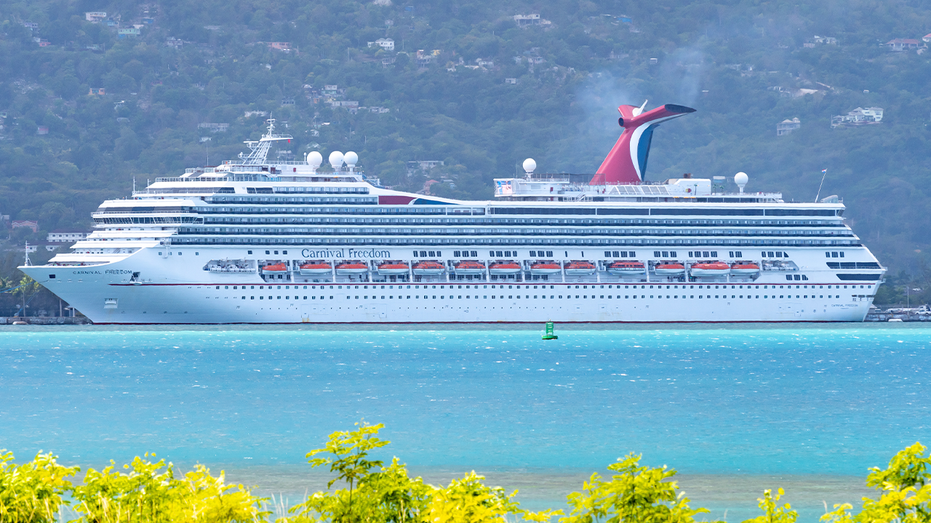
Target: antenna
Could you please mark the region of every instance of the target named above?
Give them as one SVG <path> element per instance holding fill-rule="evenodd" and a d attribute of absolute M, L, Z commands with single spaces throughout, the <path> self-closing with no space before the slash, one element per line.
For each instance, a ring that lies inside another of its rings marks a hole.
<path fill-rule="evenodd" d="M 822 172 L 823 176 L 822 177 L 821 183 L 819 184 L 819 188 L 817 193 L 816 195 L 815 202 L 816 204 L 819 200 L 820 194 L 821 188 L 822 190 L 824 180 L 826 176 L 827 170 L 828 169 L 823 169 Z"/>
<path fill-rule="evenodd" d="M 29 266 L 31 265 L 28 254 L 29 254 L 29 248 L 28 241 L 26 241 L 25 244 L 25 250 L 24 248 L 25 253 L 25 257 L 24 266 Z"/>

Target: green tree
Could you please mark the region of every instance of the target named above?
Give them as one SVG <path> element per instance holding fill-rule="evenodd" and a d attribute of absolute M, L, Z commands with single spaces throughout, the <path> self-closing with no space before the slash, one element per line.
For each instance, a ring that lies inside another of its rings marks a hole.
<path fill-rule="evenodd" d="M 776 504 L 784 494 L 784 490 L 780 487 L 775 495 L 768 489 L 764 491 L 764 497 L 758 499 L 758 504 L 764 515 L 744 521 L 743 523 L 795 523 L 798 516 L 797 512 L 791 509 L 791 505 L 787 503 L 781 507 Z"/>
<path fill-rule="evenodd" d="M 872 468 L 866 482 L 867 486 L 877 489 L 880 493 L 879 499 L 863 498 L 863 507 L 861 512 L 854 516 L 850 513 L 851 504 L 835 505 L 835 510 L 824 515 L 820 520 L 835 523 L 872 523 L 887 522 L 910 523 L 926 523 L 931 521 L 931 473 L 928 468 L 931 463 L 931 455 L 923 456 L 927 448 L 917 442 L 894 455 L 886 469 Z"/>
<path fill-rule="evenodd" d="M 78 467 L 66 467 L 58 464 L 54 455 L 38 453 L 33 461 L 19 465 L 12 463 L 14 457 L 12 453 L 0 451 L 0 521 L 7 523 L 50 523 L 58 520 L 59 509 L 63 503 L 62 496 L 71 490 L 72 485 L 66 478 L 72 477 L 81 469 Z"/>
<path fill-rule="evenodd" d="M 632 453 L 607 468 L 617 473 L 608 482 L 596 473 L 583 485 L 583 492 L 573 492 L 567 497 L 572 510 L 571 515 L 560 520 L 569 523 L 623 522 L 652 523 L 668 522 L 687 523 L 694 521 L 694 515 L 708 512 L 705 508 L 691 509 L 688 504 L 690 500 L 678 491 L 678 483 L 670 480 L 677 472 L 666 467 L 654 468 L 639 465 L 640 456 Z"/>

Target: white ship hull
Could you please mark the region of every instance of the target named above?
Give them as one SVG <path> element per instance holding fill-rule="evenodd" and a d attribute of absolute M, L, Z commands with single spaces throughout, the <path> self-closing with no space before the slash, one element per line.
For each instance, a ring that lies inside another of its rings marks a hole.
<path fill-rule="evenodd" d="M 268 283 L 257 274 L 217 274 L 203 270 L 196 280 L 181 277 L 192 272 L 187 262 L 193 254 L 162 256 L 145 249 L 121 261 L 92 267 L 24 266 L 26 272 L 98 324 L 355 323 L 536 323 L 547 320 L 564 323 L 623 322 L 736 322 L 863 321 L 879 282 L 838 285 L 832 271 L 809 272 L 809 282 L 787 284 L 783 271 L 769 271 L 753 282 L 676 282 L 667 277 L 645 274 L 642 281 L 632 282 L 601 272 L 582 282 L 549 277 L 549 281 L 485 281 L 470 283 L 435 278 L 428 282 L 343 282 L 317 283 L 290 281 Z M 236 257 L 237 251 L 198 249 L 197 257 Z M 130 281 L 133 273 L 141 275 L 135 282 Z"/>

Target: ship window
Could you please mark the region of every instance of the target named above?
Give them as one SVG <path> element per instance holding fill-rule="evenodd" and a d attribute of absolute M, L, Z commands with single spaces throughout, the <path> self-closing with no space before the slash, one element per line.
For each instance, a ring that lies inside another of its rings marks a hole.
<path fill-rule="evenodd" d="M 265 251 L 266 255 L 270 254 L 270 252 L 271 251 L 267 250 Z"/>
<path fill-rule="evenodd" d="M 792 275 L 786 275 L 786 279 L 787 281 L 791 281 L 792 279 Z"/>
<path fill-rule="evenodd" d="M 253 254 L 253 251 L 249 250 L 250 251 L 247 251 L 249 255 Z"/>
<path fill-rule="evenodd" d="M 803 275 L 802 276 L 802 280 L 807 281 L 808 281 L 808 280 L 807 276 Z"/>
<path fill-rule="evenodd" d="M 654 257 L 658 258 L 661 257 L 661 252 L 659 251 L 654 251 Z"/>

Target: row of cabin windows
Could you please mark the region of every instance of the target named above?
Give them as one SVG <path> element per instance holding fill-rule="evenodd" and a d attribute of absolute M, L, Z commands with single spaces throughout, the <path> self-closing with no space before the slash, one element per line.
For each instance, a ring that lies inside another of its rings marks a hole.
<path fill-rule="evenodd" d="M 645 285 L 612 285 L 602 286 L 591 285 L 592 290 L 598 288 L 602 289 L 606 288 L 610 289 L 615 288 L 619 290 L 623 287 L 625 289 L 664 289 L 676 288 L 679 286 Z M 421 289 L 426 290 L 430 289 L 451 290 L 455 287 L 462 290 L 464 285 L 433 285 L 397 285 L 397 290 L 412 289 Z M 343 290 L 343 285 L 333 286 L 321 285 L 285 285 L 283 290 L 290 290 L 292 286 L 294 290 L 334 290 L 334 287 L 338 290 Z M 696 289 L 722 289 L 727 290 L 744 289 L 744 285 L 707 284 L 709 285 L 698 285 Z M 849 288 L 854 289 L 865 289 L 871 285 L 834 285 L 820 286 L 812 284 L 810 288 L 845 289 Z M 257 290 L 275 290 L 280 292 L 282 285 L 259 285 Z M 792 289 L 793 285 L 763 285 L 762 289 Z M 233 285 L 232 290 L 255 290 L 256 285 Z M 530 290 L 530 286 L 522 286 L 507 285 L 507 289 Z M 371 285 L 372 290 L 385 290 L 385 286 Z M 759 285 L 746 285 L 747 290 L 760 289 Z M 490 285 L 491 289 L 504 289 L 506 285 Z M 547 289 L 547 285 L 533 285 L 533 289 Z M 574 289 L 588 289 L 589 285 L 575 285 Z M 808 289 L 809 285 L 795 285 L 794 289 Z M 346 285 L 346 290 L 357 290 L 359 286 Z M 564 289 L 572 289 L 572 285 L 567 286 L 560 286 L 560 292 Z M 472 286 L 466 285 L 465 289 L 478 289 L 478 286 Z M 387 290 L 394 290 L 395 285 L 388 285 Z M 224 285 L 223 290 L 230 290 L 230 285 Z M 368 290 L 369 285 L 363 285 L 361 289 Z M 483 285 L 481 289 L 488 289 L 489 285 Z M 555 286 L 549 284 L 549 289 L 554 290 Z M 221 290 L 221 286 L 217 285 L 215 290 Z M 688 289 L 695 289 L 694 285 Z"/>
<path fill-rule="evenodd" d="M 441 299 L 521 299 L 521 295 L 489 295 L 476 296 L 468 295 L 428 295 L 397 296 L 397 299 L 414 299 L 418 300 Z M 395 295 L 363 296 L 356 295 L 345 297 L 349 300 L 356 299 L 395 299 Z M 697 295 L 697 299 L 727 299 L 728 295 Z M 730 299 L 760 299 L 761 295 L 730 295 Z M 649 295 L 649 299 L 680 299 L 679 295 Z M 825 295 L 809 295 L 795 295 L 795 299 L 812 299 L 819 298 L 824 299 Z M 549 295 L 549 299 L 572 299 L 573 295 Z M 547 299 L 547 295 L 525 295 L 524 299 Z M 615 299 L 614 295 L 597 295 L 597 299 Z M 638 299 L 638 295 L 624 295 L 622 299 Z M 695 299 L 696 295 L 686 295 L 682 294 L 681 299 Z M 575 299 L 589 299 L 589 295 L 574 295 Z M 762 295 L 763 299 L 776 299 L 777 295 Z M 827 299 L 840 299 L 841 295 L 827 295 Z M 791 299 L 793 295 L 778 295 L 780 299 Z M 280 295 L 276 297 L 269 295 L 267 300 L 282 299 Z M 294 295 L 293 300 L 301 300 L 300 296 Z M 266 296 L 260 295 L 258 300 L 265 300 Z M 639 299 L 646 299 L 648 295 L 640 295 Z M 284 300 L 291 300 L 291 296 L 285 295 Z M 256 296 L 250 296 L 249 299 L 256 300 Z M 316 300 L 317 296 L 311 296 L 310 299 Z M 591 299 L 596 299 L 596 295 L 591 295 Z M 308 296 L 303 296 L 303 300 L 308 300 Z M 617 295 L 616 299 L 621 299 L 621 295 Z M 246 296 L 240 298 L 245 301 Z M 326 299 L 320 295 L 319 299 Z M 329 299 L 335 299 L 331 295 Z"/>
<path fill-rule="evenodd" d="M 788 253 L 781 251 L 764 251 L 761 253 L 763 258 L 769 257 L 770 258 L 776 257 L 777 258 L 782 257 L 787 258 L 789 257 Z"/>
<path fill-rule="evenodd" d="M 604 251 L 605 257 L 608 258 L 636 258 L 636 251 Z M 655 256 L 659 256 L 659 251 L 655 251 Z M 675 256 L 674 252 L 671 256 Z"/>
<path fill-rule="evenodd" d="M 272 238 L 212 236 L 208 237 L 188 236 L 172 237 L 172 244 L 199 245 L 212 245 L 216 244 L 237 245 L 250 244 L 259 245 L 272 243 L 294 245 L 302 245 L 311 242 L 320 244 L 339 245 L 351 244 L 358 245 L 399 245 L 422 244 L 448 245 L 460 243 L 458 238 L 427 238 L 423 237 L 411 238 L 360 237 L 342 238 L 295 237 Z M 545 240 L 530 238 L 474 238 L 475 243 L 521 245 L 543 243 L 549 243 L 557 245 L 634 245 L 676 244 L 679 248 L 683 244 L 707 244 L 708 240 L 666 240 L 624 239 L 606 238 L 602 239 L 568 238 Z M 856 240 L 753 240 L 721 239 L 719 243 L 748 246 L 752 245 L 765 246 L 773 245 L 786 246 L 803 246 L 828 245 L 857 247 L 863 244 Z"/>
<path fill-rule="evenodd" d="M 837 252 L 839 251 L 826 251 L 825 254 L 826 254 L 826 258 L 839 258 L 837 257 L 843 258 L 845 253 L 843 251 Z"/>

